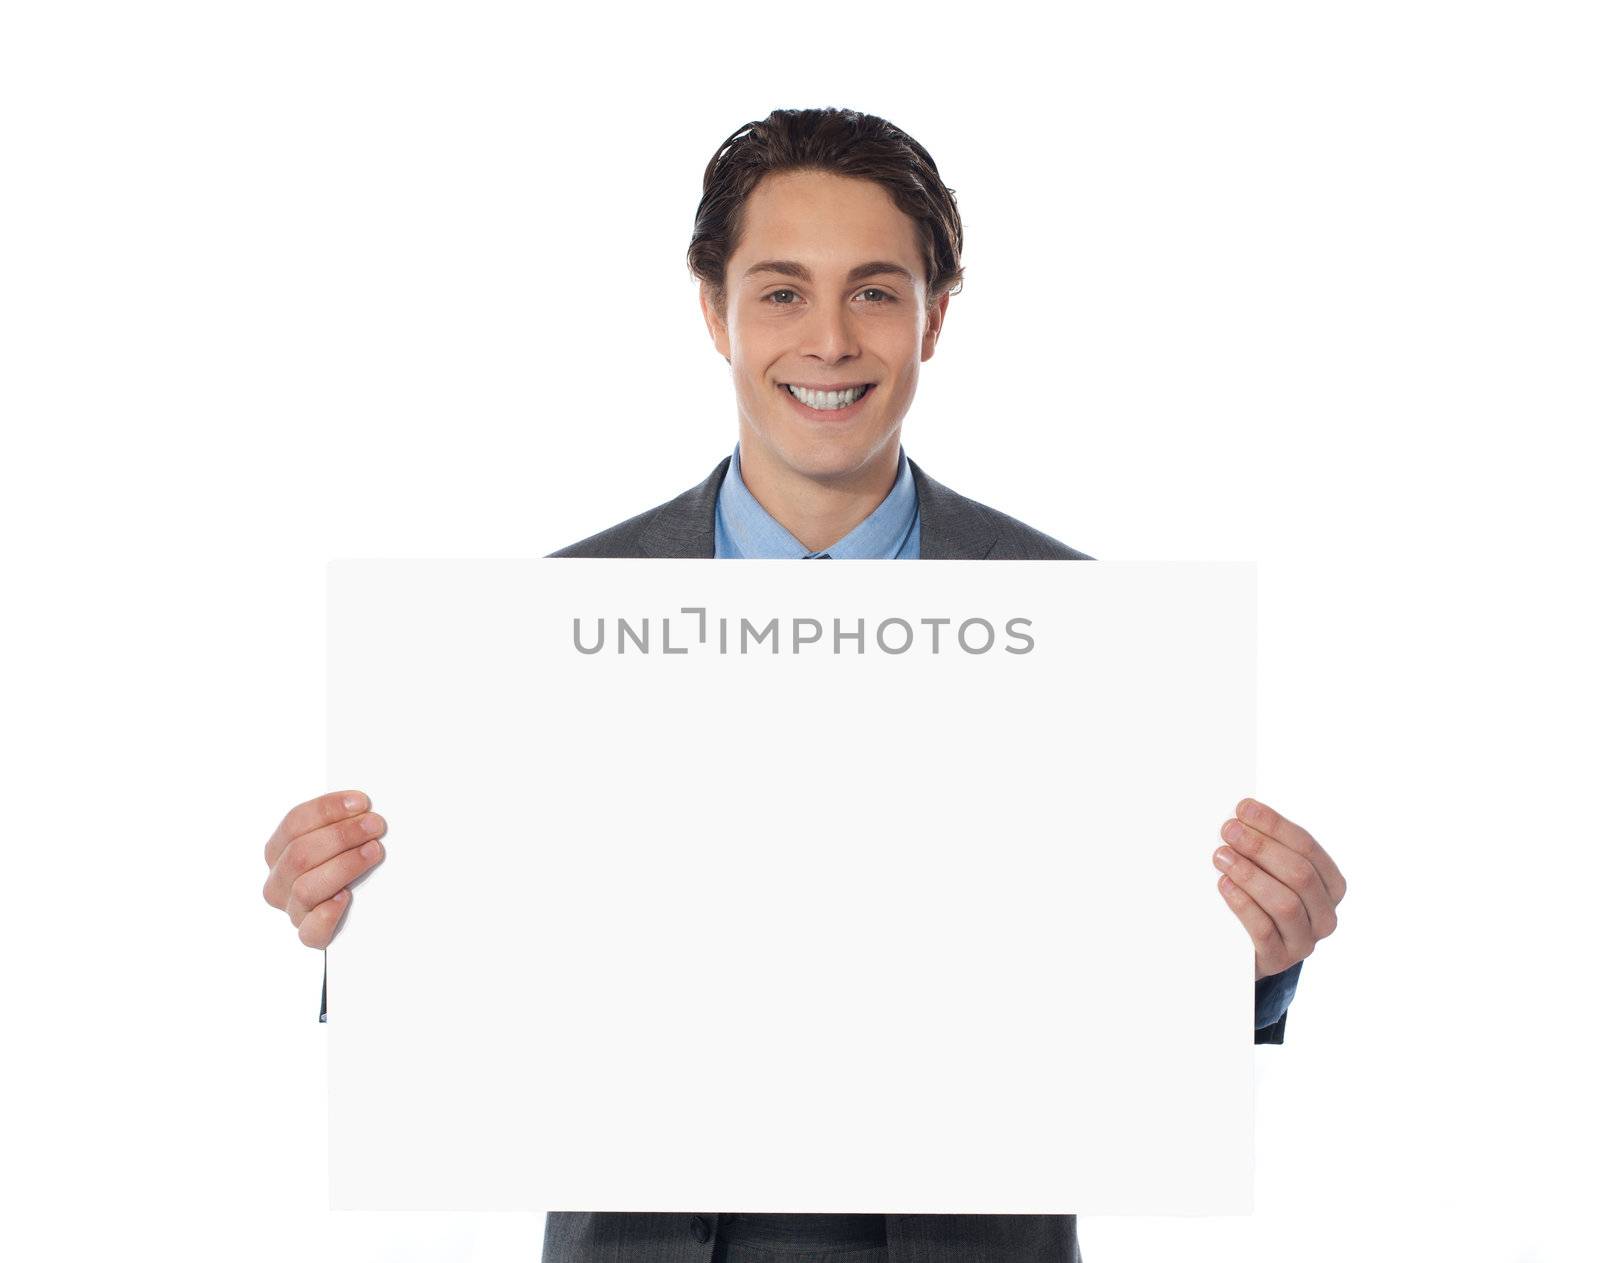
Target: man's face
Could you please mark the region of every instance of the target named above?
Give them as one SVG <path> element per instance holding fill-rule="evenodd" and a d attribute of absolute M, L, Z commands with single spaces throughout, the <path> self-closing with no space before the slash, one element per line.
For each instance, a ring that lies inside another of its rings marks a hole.
<path fill-rule="evenodd" d="M 920 362 L 931 358 L 949 295 L 930 308 L 916 225 L 877 182 L 817 172 L 787 172 L 765 177 L 745 202 L 741 237 L 727 267 L 727 319 L 719 318 L 702 287 L 701 303 L 714 343 L 732 367 L 739 414 L 742 463 L 780 475 L 786 470 L 817 481 L 843 484 L 881 477 L 897 461 L 901 423 L 915 394 Z M 868 388 L 863 396 L 841 408 L 819 398 L 797 399 L 789 387 Z"/>

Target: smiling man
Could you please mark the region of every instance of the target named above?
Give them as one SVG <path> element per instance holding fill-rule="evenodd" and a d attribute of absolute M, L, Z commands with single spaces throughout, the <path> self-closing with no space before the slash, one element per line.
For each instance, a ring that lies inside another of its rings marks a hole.
<path fill-rule="evenodd" d="M 551 555 L 558 557 L 1089 560 L 1086 555 L 1002 512 L 961 496 L 927 476 L 903 451 L 901 429 L 961 278 L 962 230 L 954 199 L 925 148 L 888 122 L 853 110 L 777 110 L 724 141 L 708 166 L 688 258 L 711 340 L 731 368 L 738 421 L 736 448 L 696 488 Z M 1067 1263 L 1080 1258 L 1073 1215 L 858 1215 L 552 1212 L 547 1216 L 545 1263 L 819 1263 L 847 1251 L 852 1263 Z M 1308 832 L 1251 798 L 1219 830 L 1228 844 L 1213 851 L 1221 895 L 1256 945 L 1256 1043 L 1281 1043 L 1302 960 L 1333 930 L 1346 883 L 1332 859 Z M 332 939 L 351 902 L 350 883 L 381 861 L 385 823 L 361 791 L 337 791 L 291 809 L 267 844 L 267 902 L 288 912 L 302 942 L 321 949 Z M 841 1146 L 871 1144 L 873 1120 L 863 1118 L 860 1131 L 838 1137 Z M 728 740 L 751 736 L 759 715 L 734 720 Z"/>
<path fill-rule="evenodd" d="M 882 503 L 901 473 L 900 429 L 916 392 L 920 363 L 933 355 L 951 291 L 930 295 L 928 266 L 914 221 L 897 208 L 887 189 L 874 181 L 824 171 L 798 170 L 769 175 L 744 199 L 737 247 L 727 259 L 701 261 L 716 272 L 701 286 L 701 307 L 717 350 L 731 365 L 739 418 L 738 462 L 743 484 L 760 506 L 811 552 L 837 546 Z"/>

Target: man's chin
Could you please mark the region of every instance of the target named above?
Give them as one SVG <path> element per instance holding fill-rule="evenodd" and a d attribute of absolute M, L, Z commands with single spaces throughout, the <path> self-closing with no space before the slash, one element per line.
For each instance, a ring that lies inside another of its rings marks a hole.
<path fill-rule="evenodd" d="M 857 436 L 839 435 L 807 436 L 775 446 L 772 453 L 791 470 L 808 478 L 821 481 L 845 478 L 860 471 L 870 455 Z"/>
<path fill-rule="evenodd" d="M 789 424 L 770 425 L 758 433 L 746 433 L 741 440 L 742 462 L 749 465 L 752 449 L 759 449 L 759 459 L 769 465 L 781 466 L 792 475 L 820 483 L 842 483 L 857 478 L 884 458 L 884 447 L 888 445 L 892 459 L 899 457 L 895 437 L 854 425 L 842 425 L 837 432 L 817 427 L 797 428 Z"/>

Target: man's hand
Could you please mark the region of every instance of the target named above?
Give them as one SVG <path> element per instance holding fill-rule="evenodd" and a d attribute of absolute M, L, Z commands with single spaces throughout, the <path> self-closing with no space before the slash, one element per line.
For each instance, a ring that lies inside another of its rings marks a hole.
<path fill-rule="evenodd" d="M 383 859 L 384 847 L 377 839 L 387 830 L 383 817 L 369 811 L 370 801 L 361 791 L 338 791 L 315 798 L 291 809 L 266 843 L 265 858 L 270 871 L 262 892 L 267 904 L 286 912 L 299 931 L 299 939 L 311 948 L 324 949 L 336 934 L 341 921 L 353 898 L 349 885 Z"/>
<path fill-rule="evenodd" d="M 1345 895 L 1346 882 L 1332 859 L 1311 834 L 1263 804 L 1247 797 L 1236 806 L 1236 816 L 1221 826 L 1221 835 L 1228 844 L 1215 851 L 1212 862 L 1223 873 L 1218 888 L 1255 943 L 1256 980 L 1282 972 L 1311 955 L 1317 942 L 1333 933 L 1337 924 L 1335 908 Z"/>

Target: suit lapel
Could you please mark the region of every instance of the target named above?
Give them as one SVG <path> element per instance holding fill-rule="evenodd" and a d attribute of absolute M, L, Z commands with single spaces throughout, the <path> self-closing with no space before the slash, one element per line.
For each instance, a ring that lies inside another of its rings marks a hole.
<path fill-rule="evenodd" d="M 731 455 L 722 460 L 702 483 L 662 506 L 641 530 L 639 546 L 642 556 L 664 558 L 711 558 L 715 556 L 715 508 L 719 490 L 732 459 Z"/>
<path fill-rule="evenodd" d="M 925 560 L 986 559 L 996 544 L 998 532 L 976 503 L 928 477 L 916 463 L 908 459 L 917 493 L 920 522 L 920 557 Z"/>

